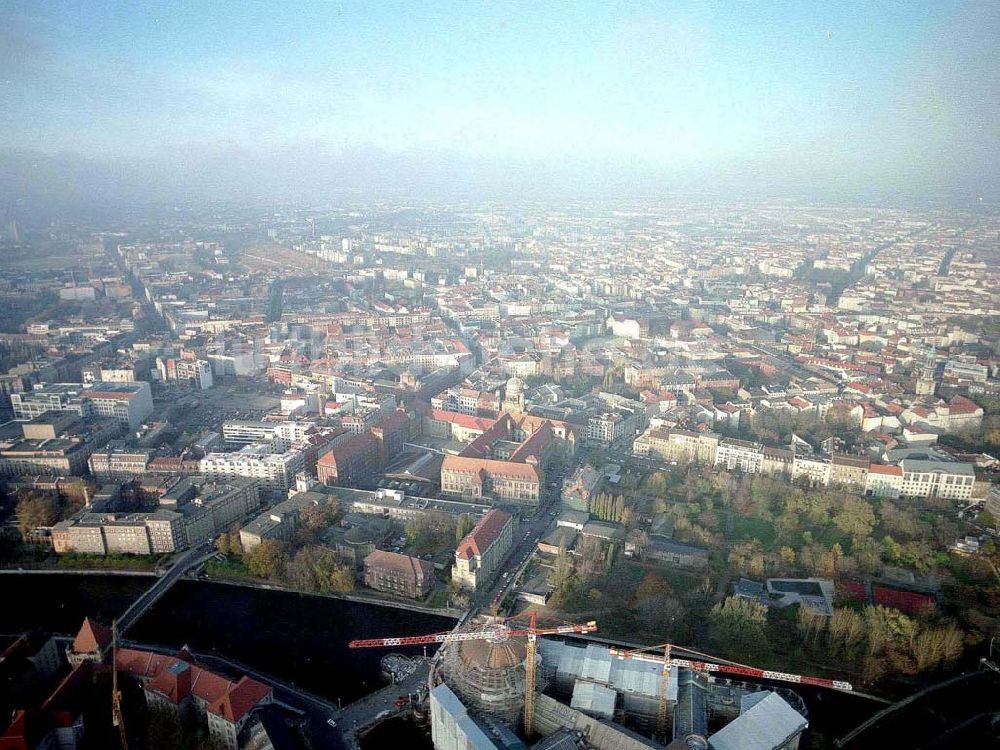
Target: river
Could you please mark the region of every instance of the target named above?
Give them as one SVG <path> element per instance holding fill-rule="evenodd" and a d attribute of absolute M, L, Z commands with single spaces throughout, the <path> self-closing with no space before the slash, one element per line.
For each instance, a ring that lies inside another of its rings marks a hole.
<path fill-rule="evenodd" d="M 270 590 L 253 589 L 203 581 L 180 580 L 126 635 L 133 640 L 181 648 L 186 645 L 196 652 L 215 652 L 292 683 L 332 701 L 351 702 L 381 686 L 379 660 L 388 652 L 380 649 L 350 650 L 346 645 L 350 639 L 427 633 L 452 629 L 454 619 L 377 605 Z M 90 615 L 108 624 L 151 584 L 151 579 L 120 576 L 52 575 L 1 576 L 0 583 L 7 604 L 0 613 L 0 633 L 14 633 L 37 627 L 68 635 L 75 633 L 84 617 Z M 404 653 L 421 653 L 420 648 L 392 649 Z"/>

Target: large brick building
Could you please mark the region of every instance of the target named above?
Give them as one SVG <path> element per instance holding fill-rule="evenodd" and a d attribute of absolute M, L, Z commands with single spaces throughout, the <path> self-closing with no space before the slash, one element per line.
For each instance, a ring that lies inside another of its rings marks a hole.
<path fill-rule="evenodd" d="M 566 423 L 523 414 L 514 415 L 505 413 L 466 446 L 458 456 L 449 455 L 444 458 L 441 470 L 441 488 L 444 493 L 475 499 L 504 501 L 532 505 L 540 502 L 545 468 L 554 457 L 574 452 L 576 437 L 573 428 Z"/>
<path fill-rule="evenodd" d="M 380 462 L 379 441 L 369 432 L 355 435 L 335 446 L 321 456 L 317 462 L 317 476 L 320 482 L 328 485 L 353 486 L 370 478 L 379 470 Z"/>
<path fill-rule="evenodd" d="M 402 453 L 409 434 L 409 421 L 404 411 L 397 410 L 366 430 L 340 441 L 320 456 L 316 463 L 317 478 L 324 484 L 342 486 L 354 486 L 367 480 L 383 469 L 395 458 Z"/>
<path fill-rule="evenodd" d="M 460 495 L 473 499 L 493 499 L 528 504 L 538 504 L 541 495 L 542 475 L 536 464 L 453 456 L 446 456 L 442 465 L 441 478 L 441 488 L 443 492 Z"/>
<path fill-rule="evenodd" d="M 418 558 L 382 550 L 375 550 L 364 559 L 364 584 L 370 588 L 411 598 L 419 598 L 425 596 L 431 589 L 434 579 L 434 569 L 432 564 Z"/>

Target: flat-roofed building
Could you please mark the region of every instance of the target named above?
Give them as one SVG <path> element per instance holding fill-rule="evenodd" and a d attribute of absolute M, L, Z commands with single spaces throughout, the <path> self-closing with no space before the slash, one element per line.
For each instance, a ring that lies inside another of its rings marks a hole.
<path fill-rule="evenodd" d="M 938 497 L 949 499 L 963 500 L 971 497 L 975 480 L 975 473 L 972 465 L 966 463 L 933 461 L 914 459 L 904 459 L 899 463 L 903 473 L 900 495 L 907 497 Z"/>
<path fill-rule="evenodd" d="M 113 441 L 105 447 L 92 453 L 88 463 L 91 472 L 98 480 L 125 480 L 144 475 L 148 467 L 151 455 L 150 451 L 135 451 L 127 449 L 124 441 Z"/>
<path fill-rule="evenodd" d="M 831 460 L 816 456 L 806 456 L 796 455 L 793 461 L 791 479 L 805 478 L 811 485 L 827 486 L 830 482 L 831 468 Z"/>
<path fill-rule="evenodd" d="M 79 383 L 40 383 L 35 385 L 31 391 L 10 394 L 11 405 L 14 413 L 14 418 L 18 420 L 29 420 L 39 416 L 47 411 L 71 411 L 81 416 L 87 416 L 91 413 L 88 404 L 83 403 L 79 394 L 84 390 L 85 386 Z"/>
<path fill-rule="evenodd" d="M 102 418 L 93 418 L 83 421 L 76 414 L 49 410 L 20 425 L 22 437 L 0 441 L 0 476 L 77 476 L 86 473 L 89 458 L 93 451 L 119 435 L 121 430 L 116 422 Z"/>
<path fill-rule="evenodd" d="M 722 466 L 731 471 L 737 469 L 745 473 L 752 474 L 761 473 L 763 465 L 762 445 L 741 440 L 724 439 L 719 442 L 715 458 L 715 466 Z"/>
<path fill-rule="evenodd" d="M 289 488 L 294 486 L 295 476 L 305 470 L 306 448 L 301 445 L 295 445 L 281 452 L 273 452 L 272 445 L 252 444 L 232 453 L 208 453 L 199 463 L 201 473 L 213 479 L 223 479 L 231 477 L 241 477 L 255 479 L 260 483 L 262 489 L 270 493 L 286 493 Z"/>
<path fill-rule="evenodd" d="M 95 382 L 79 394 L 82 401 L 90 404 L 93 414 L 115 419 L 126 429 L 134 432 L 153 411 L 153 403 L 150 385 L 146 382 L 120 383 Z"/>
<path fill-rule="evenodd" d="M 53 547 L 57 553 L 74 552 L 89 554 L 125 553 L 146 555 L 171 553 L 209 540 L 259 507 L 258 484 L 253 480 L 234 478 L 219 483 L 199 476 L 181 478 L 160 499 L 160 508 L 152 512 L 111 513 L 82 511 L 71 519 L 56 524 L 53 530 Z"/>
<path fill-rule="evenodd" d="M 287 540 L 291 538 L 298 527 L 298 520 L 302 511 L 309 507 L 319 507 L 330 499 L 321 493 L 307 491 L 298 493 L 290 498 L 275 505 L 265 511 L 240 529 L 240 539 L 244 552 L 251 550 L 263 541 L 268 539 Z"/>
<path fill-rule="evenodd" d="M 489 735 L 470 717 L 466 708 L 458 697 L 444 682 L 435 686 L 430 692 L 431 726 L 433 747 L 437 750 L 498 750 L 498 746 L 491 740 Z"/>
<path fill-rule="evenodd" d="M 695 462 L 714 465 L 720 436 L 711 432 L 701 433 L 677 429 L 649 428 L 634 441 L 633 452 L 637 455 L 654 457 L 664 460 L 686 463 Z"/>

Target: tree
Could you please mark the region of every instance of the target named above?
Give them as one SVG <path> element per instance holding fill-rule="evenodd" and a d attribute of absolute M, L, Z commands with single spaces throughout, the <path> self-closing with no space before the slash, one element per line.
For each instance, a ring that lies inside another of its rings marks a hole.
<path fill-rule="evenodd" d="M 341 562 L 334 551 L 328 548 L 316 545 L 311 545 L 300 549 L 286 565 L 285 574 L 290 583 L 298 588 L 323 594 L 334 593 L 343 593 L 354 589 L 354 574 L 350 567 Z"/>
<path fill-rule="evenodd" d="M 58 506 L 53 498 L 47 495 L 39 495 L 29 494 L 21 499 L 17 504 L 15 512 L 19 530 L 25 539 L 31 531 L 39 527 L 45 527 L 53 525 L 59 518 Z"/>
<path fill-rule="evenodd" d="M 472 515 L 464 512 L 463 514 L 459 515 L 456 522 L 455 535 L 456 543 L 458 543 L 475 527 L 475 521 Z"/>
<path fill-rule="evenodd" d="M 962 631 L 953 625 L 948 625 L 940 628 L 927 628 L 920 631 L 911 641 L 911 646 L 917 669 L 923 671 L 934 668 L 946 662 L 952 661 L 962 654 L 963 638 Z"/>
<path fill-rule="evenodd" d="M 229 536 L 227 532 L 224 532 L 217 537 L 214 544 L 216 551 L 224 555 L 229 555 L 231 552 L 229 541 Z"/>
<path fill-rule="evenodd" d="M 551 599 L 552 606 L 557 609 L 566 610 L 574 608 L 577 602 L 580 584 L 572 559 L 565 548 L 561 548 L 557 556 L 551 580 L 554 589 Z"/>
<path fill-rule="evenodd" d="M 852 495 L 845 495 L 842 500 L 840 508 L 834 511 L 832 519 L 836 528 L 853 539 L 864 539 L 869 537 L 875 524 L 875 515 L 867 501 Z"/>
<path fill-rule="evenodd" d="M 637 613 L 640 624 L 649 631 L 658 633 L 674 635 L 678 634 L 684 623 L 686 612 L 682 604 L 675 598 L 662 594 L 656 594 L 642 600 L 637 607 Z"/>
<path fill-rule="evenodd" d="M 579 556 L 579 571 L 582 578 L 588 579 L 598 575 L 603 571 L 606 562 L 604 544 L 600 539 L 593 537 L 584 537 L 578 546 Z"/>
<path fill-rule="evenodd" d="M 758 539 L 750 542 L 734 544 L 730 551 L 728 559 L 730 567 L 734 572 L 759 578 L 764 575 L 765 561 L 762 544 Z"/>
<path fill-rule="evenodd" d="M 414 547 L 419 554 L 437 552 L 451 547 L 455 533 L 455 522 L 450 514 L 438 511 L 429 511 L 422 514 L 408 523 L 405 528 L 408 543 Z"/>
<path fill-rule="evenodd" d="M 836 608 L 833 613 L 828 624 L 827 635 L 828 646 L 832 653 L 839 653 L 849 658 L 853 658 L 865 639 L 865 627 L 863 617 L 854 610 L 846 608 Z"/>
<path fill-rule="evenodd" d="M 761 653 L 768 649 L 766 630 L 767 608 L 756 601 L 730 596 L 713 607 L 709 615 L 710 637 L 716 646 L 730 653 L 745 655 L 749 653 Z"/>
<path fill-rule="evenodd" d="M 261 578 L 270 578 L 274 576 L 280 571 L 286 560 L 286 546 L 276 540 L 264 540 L 249 551 L 244 558 L 245 563 L 252 574 Z"/>
<path fill-rule="evenodd" d="M 804 641 L 811 646 L 815 645 L 826 629 L 827 625 L 827 617 L 807 607 L 800 606 L 798 614 L 798 629 Z"/>
<path fill-rule="evenodd" d="M 668 596 L 673 593 L 671 588 L 667 582 L 660 576 L 650 571 L 642 580 L 637 587 L 635 593 L 635 600 L 638 605 L 644 600 L 659 596 Z"/>
<path fill-rule="evenodd" d="M 237 555 L 242 553 L 242 542 L 238 531 L 224 532 L 217 537 L 215 544 L 216 550 L 225 555 Z"/>
<path fill-rule="evenodd" d="M 151 750 L 174 750 L 185 745 L 184 731 L 176 711 L 158 705 L 151 708 L 149 715 L 147 734 L 147 747 Z"/>

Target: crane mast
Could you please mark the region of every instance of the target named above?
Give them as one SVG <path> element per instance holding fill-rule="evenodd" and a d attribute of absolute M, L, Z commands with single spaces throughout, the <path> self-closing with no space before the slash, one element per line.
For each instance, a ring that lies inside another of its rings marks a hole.
<path fill-rule="evenodd" d="M 122 694 L 118 687 L 117 664 L 117 622 L 112 622 L 112 648 L 111 652 L 112 664 L 112 722 L 114 726 L 118 728 L 122 750 L 128 750 L 127 734 L 126 734 L 121 706 L 121 700 Z"/>
<path fill-rule="evenodd" d="M 418 636 L 395 637 L 368 639 L 356 639 L 349 642 L 348 647 L 353 649 L 364 648 L 373 648 L 460 642 L 474 640 L 485 640 L 492 643 L 503 643 L 511 637 L 527 637 L 525 672 L 525 685 L 524 728 L 525 735 L 530 737 L 534 730 L 534 715 L 537 650 L 537 637 L 541 635 L 584 634 L 597 631 L 597 621 L 542 628 L 537 627 L 536 612 L 531 612 L 528 628 L 513 628 L 505 621 L 498 619 L 492 621 L 479 630 L 463 632 L 444 632 Z"/>
<path fill-rule="evenodd" d="M 523 720 L 525 736 L 530 739 L 534 731 L 534 703 L 536 679 L 536 655 L 537 651 L 536 630 L 536 614 L 533 610 L 530 614 L 530 622 L 529 633 L 527 638 L 524 715 Z"/>

